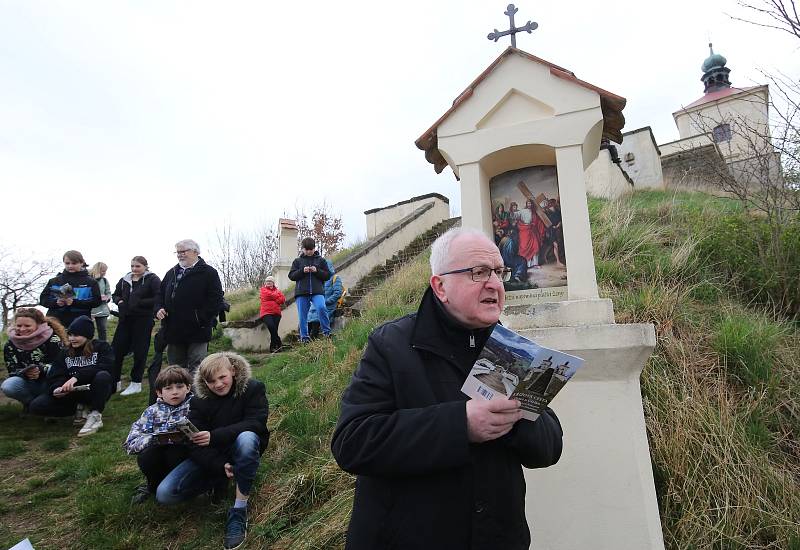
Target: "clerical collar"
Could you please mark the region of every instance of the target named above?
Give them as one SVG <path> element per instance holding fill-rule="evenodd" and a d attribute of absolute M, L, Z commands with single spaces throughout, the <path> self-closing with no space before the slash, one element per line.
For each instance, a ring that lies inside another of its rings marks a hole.
<path fill-rule="evenodd" d="M 412 342 L 414 346 L 424 348 L 432 352 L 456 362 L 462 368 L 470 369 L 492 332 L 494 325 L 485 328 L 473 329 L 466 328 L 448 313 L 441 302 L 429 287 L 424 295 L 419 308 Z"/>

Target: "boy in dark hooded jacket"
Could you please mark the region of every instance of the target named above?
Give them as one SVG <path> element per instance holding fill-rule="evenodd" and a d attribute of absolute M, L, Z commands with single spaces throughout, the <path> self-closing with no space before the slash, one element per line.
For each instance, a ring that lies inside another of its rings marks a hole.
<path fill-rule="evenodd" d="M 331 276 L 326 260 L 316 250 L 316 244 L 314 238 L 306 237 L 301 242 L 302 252 L 293 262 L 288 275 L 289 279 L 295 282 L 295 299 L 298 311 L 300 338 L 301 342 L 309 342 L 308 325 L 308 312 L 312 302 L 319 313 L 319 319 L 324 337 L 330 335 L 330 324 L 326 310 L 324 284 Z"/>
<path fill-rule="evenodd" d="M 202 361 L 195 375 L 195 395 L 190 404 L 189 419 L 199 431 L 193 435 L 189 458 L 171 471 L 158 487 L 155 499 L 162 504 L 172 504 L 189 499 L 233 478 L 236 486 L 236 501 L 229 511 L 224 542 L 224 549 L 238 548 L 245 539 L 247 523 L 247 500 L 263 453 L 267 446 L 269 435 L 266 425 L 268 413 L 268 403 L 264 384 L 251 377 L 251 369 L 248 361 L 236 353 L 219 352 L 210 355 Z"/>

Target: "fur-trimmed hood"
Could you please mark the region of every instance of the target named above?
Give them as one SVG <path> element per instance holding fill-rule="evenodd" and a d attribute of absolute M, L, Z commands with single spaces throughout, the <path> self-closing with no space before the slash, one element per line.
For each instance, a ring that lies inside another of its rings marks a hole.
<path fill-rule="evenodd" d="M 208 387 L 201 373 L 207 372 L 210 366 L 220 362 L 227 362 L 232 369 L 234 375 L 233 396 L 238 397 L 244 393 L 252 376 L 252 371 L 249 363 L 245 358 L 238 354 L 231 352 L 217 352 L 206 357 L 201 363 L 197 369 L 194 376 L 194 391 L 197 397 L 203 399 L 211 397 L 218 397 Z"/>

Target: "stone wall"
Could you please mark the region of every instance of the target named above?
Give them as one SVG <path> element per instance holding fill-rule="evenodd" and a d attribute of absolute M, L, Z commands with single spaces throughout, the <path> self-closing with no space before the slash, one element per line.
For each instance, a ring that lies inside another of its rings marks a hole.
<path fill-rule="evenodd" d="M 441 216 L 441 219 L 446 219 L 450 217 L 449 206 L 449 199 L 437 193 L 431 193 L 425 195 L 419 196 L 385 207 L 377 208 L 365 211 L 366 221 L 366 235 L 368 240 L 371 240 L 407 216 L 413 213 L 416 209 L 425 204 L 432 202 L 436 211 L 436 215 Z"/>
<path fill-rule="evenodd" d="M 662 156 L 662 166 L 665 187 L 684 187 L 698 189 L 706 189 L 715 187 L 715 182 L 719 181 L 719 175 L 727 170 L 726 166 L 715 145 L 711 144 Z"/>

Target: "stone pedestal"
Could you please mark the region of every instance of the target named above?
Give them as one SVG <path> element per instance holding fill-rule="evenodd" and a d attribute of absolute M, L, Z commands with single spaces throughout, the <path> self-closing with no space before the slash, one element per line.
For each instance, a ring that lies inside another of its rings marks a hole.
<path fill-rule="evenodd" d="M 531 527 L 532 547 L 537 549 L 660 550 L 664 547 L 645 426 L 639 379 L 643 367 L 656 344 L 654 327 L 650 324 L 614 324 L 611 300 L 595 299 L 566 301 L 527 307 L 529 311 L 509 310 L 503 320 L 505 325 L 540 344 L 582 357 L 586 362 L 554 400 L 552 406 L 561 421 L 564 432 L 564 450 L 558 465 L 542 470 L 526 470 L 527 493 L 526 514 Z"/>

